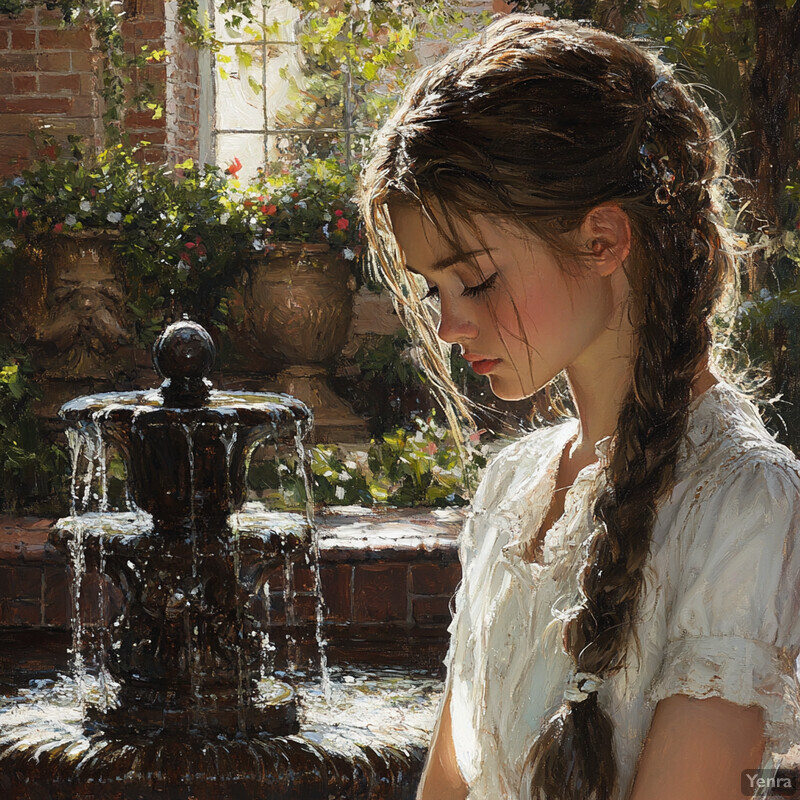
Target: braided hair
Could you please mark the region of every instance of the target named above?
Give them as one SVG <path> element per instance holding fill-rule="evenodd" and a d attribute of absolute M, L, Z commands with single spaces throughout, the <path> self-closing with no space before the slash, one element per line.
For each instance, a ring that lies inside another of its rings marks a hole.
<path fill-rule="evenodd" d="M 637 348 L 631 364 L 631 383 L 620 411 L 608 459 L 606 487 L 593 505 L 594 524 L 579 577 L 579 600 L 563 621 L 563 647 L 573 662 L 574 672 L 605 678 L 624 668 L 636 617 L 658 501 L 672 487 L 680 445 L 686 431 L 693 379 L 713 346 L 712 316 L 725 299 L 735 300 L 738 283 L 730 233 L 719 219 L 726 156 L 715 119 L 652 53 L 634 43 L 584 25 L 529 15 L 510 15 L 493 23 L 478 37 L 420 75 L 377 138 L 374 157 L 362 176 L 361 206 L 378 269 L 394 293 L 399 312 L 426 343 L 436 339 L 432 321 L 399 257 L 387 208 L 394 202 L 415 203 L 424 209 L 445 208 L 448 214 L 468 222 L 473 214 L 488 213 L 520 223 L 562 254 L 571 255 L 564 234 L 578 227 L 592 207 L 614 201 L 630 216 L 633 238 L 631 253 L 623 266 L 630 287 L 629 310 Z M 612 721 L 599 704 L 596 690 L 575 699 L 567 692 L 561 706 L 541 725 L 526 760 L 520 796 L 537 800 L 612 800 L 618 788 Z M 448 392 L 454 390 L 445 369 L 439 370 L 436 385 Z M 428 367 L 439 364 L 431 346 Z"/>

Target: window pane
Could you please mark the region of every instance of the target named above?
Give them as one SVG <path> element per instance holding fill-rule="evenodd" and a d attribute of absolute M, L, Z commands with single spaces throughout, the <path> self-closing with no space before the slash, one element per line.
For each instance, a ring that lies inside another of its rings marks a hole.
<path fill-rule="evenodd" d="M 247 129 L 264 130 L 263 85 L 263 45 L 247 46 L 225 45 L 216 57 L 218 67 L 216 71 L 217 129 Z"/>
<path fill-rule="evenodd" d="M 301 162 L 307 158 L 314 157 L 326 158 L 340 155 L 343 143 L 341 133 L 302 133 L 287 131 L 286 133 L 270 135 L 268 139 L 268 162 L 281 162 L 289 164 Z"/>
<path fill-rule="evenodd" d="M 264 162 L 264 136 L 259 134 L 219 133 L 216 138 L 217 163 L 222 167 L 226 167 L 232 163 L 234 158 L 238 158 L 242 164 L 242 168 L 237 177 L 244 183 L 255 177 L 257 170 Z"/>
<path fill-rule="evenodd" d="M 296 40 L 296 26 L 300 16 L 300 11 L 294 7 L 289 0 L 269 0 L 262 4 L 254 1 L 253 8 L 258 23 L 240 23 L 234 28 L 228 27 L 236 15 L 231 12 L 224 14 L 217 10 L 215 14 L 215 30 L 218 37 L 222 42 L 263 40 L 272 41 L 288 41 L 292 42 Z"/>

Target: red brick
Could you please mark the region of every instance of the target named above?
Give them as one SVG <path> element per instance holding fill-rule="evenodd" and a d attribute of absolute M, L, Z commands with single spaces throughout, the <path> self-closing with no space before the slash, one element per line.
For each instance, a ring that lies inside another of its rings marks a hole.
<path fill-rule="evenodd" d="M 37 566 L 16 566 L 12 568 L 9 588 L 11 592 L 11 597 L 14 601 L 41 602 L 42 586 L 42 569 Z"/>
<path fill-rule="evenodd" d="M 294 603 L 295 622 L 299 624 L 305 623 L 312 624 L 316 621 L 316 597 L 313 595 L 301 595 L 294 596 L 293 605 Z"/>
<path fill-rule="evenodd" d="M 139 4 L 139 17 L 152 20 L 165 18 L 165 4 L 159 0 L 142 0 Z"/>
<path fill-rule="evenodd" d="M 24 9 L 18 16 L 0 16 L 0 30 L 9 29 L 13 29 L 19 27 L 29 27 L 34 24 L 35 8 Z"/>
<path fill-rule="evenodd" d="M 18 626 L 33 627 L 41 625 L 42 619 L 41 602 L 32 603 L 34 602 L 26 603 L 10 603 L 6 604 L 3 623 L 12 626 Z"/>
<path fill-rule="evenodd" d="M 13 83 L 13 79 L 15 76 L 8 74 L 0 72 L 0 95 L 10 94 L 14 92 Z"/>
<path fill-rule="evenodd" d="M 418 597 L 413 599 L 412 603 L 413 619 L 419 624 L 433 623 L 449 625 L 451 618 L 449 603 L 449 598 L 445 597 L 432 597 Z"/>
<path fill-rule="evenodd" d="M 166 131 L 140 130 L 133 129 L 128 131 L 131 137 L 132 141 L 137 142 L 146 141 L 153 145 L 164 145 L 166 142 Z M 155 154 L 157 159 L 163 158 L 163 148 L 157 148 L 155 147 L 150 150 Z"/>
<path fill-rule="evenodd" d="M 34 74 L 19 74 L 13 76 L 13 92 L 19 94 L 36 93 L 37 89 L 37 76 Z"/>
<path fill-rule="evenodd" d="M 165 22 L 162 20 L 148 20 L 136 21 L 133 26 L 133 35 L 138 39 L 150 41 L 163 41 L 165 34 Z"/>
<path fill-rule="evenodd" d="M 76 73 L 69 73 L 67 74 L 43 74 L 39 75 L 39 91 L 43 94 L 53 94 L 61 92 L 66 92 L 71 94 L 80 92 L 81 86 L 81 76 Z"/>
<path fill-rule="evenodd" d="M 99 90 L 99 80 L 95 72 L 85 73 L 76 73 L 73 74 L 79 75 L 80 81 L 80 92 L 83 94 L 90 95 Z"/>
<path fill-rule="evenodd" d="M 81 95 L 70 98 L 69 112 L 72 117 L 90 117 L 95 116 L 97 109 L 97 105 L 96 98 L 90 96 Z"/>
<path fill-rule="evenodd" d="M 351 591 L 352 567 L 348 564 L 337 564 L 335 565 L 323 565 L 320 570 L 320 576 L 327 619 L 338 622 L 351 622 Z"/>
<path fill-rule="evenodd" d="M 0 98 L 0 112 L 11 113 L 21 113 L 32 114 L 43 113 L 47 114 L 56 113 L 66 113 L 70 108 L 72 104 L 68 98 L 32 97 L 34 98 Z"/>
<path fill-rule="evenodd" d="M 295 565 L 293 574 L 294 590 L 304 592 L 306 591 L 311 592 L 315 590 L 315 579 L 313 571 L 310 567 Z"/>
<path fill-rule="evenodd" d="M 159 119 L 153 119 L 153 111 L 148 110 L 146 111 L 129 111 L 125 117 L 125 124 L 132 128 L 159 129 L 165 127 L 166 121 L 164 115 Z"/>
<path fill-rule="evenodd" d="M 28 51 L 34 49 L 36 45 L 36 35 L 34 31 L 26 30 L 11 30 L 11 49 L 14 50 Z"/>
<path fill-rule="evenodd" d="M 55 9 L 49 10 L 41 7 L 39 10 L 37 21 L 40 27 L 61 27 L 64 23 L 64 17 L 62 12 Z"/>
<path fill-rule="evenodd" d="M 33 144 L 27 136 L 10 136 L 0 135 L 0 172 L 4 176 L 15 174 L 30 163 L 34 156 L 34 149 Z M 0 559 L 17 558 L 21 557 L 23 552 L 23 542 L 10 542 L 5 540 L 0 542 Z M 31 123 L 30 118 L 25 118 L 29 130 Z M 1 120 L 4 115 L 0 115 Z"/>
<path fill-rule="evenodd" d="M 407 589 L 407 568 L 402 565 L 357 565 L 355 569 L 353 590 L 354 594 L 354 622 L 381 622 L 403 620 L 407 619 L 408 610 Z"/>
<path fill-rule="evenodd" d="M 411 593 L 419 595 L 452 595 L 461 577 L 461 569 L 458 561 L 447 565 L 433 564 L 417 564 L 411 566 Z"/>
<path fill-rule="evenodd" d="M 39 33 L 39 45 L 41 49 L 48 50 L 87 50 L 91 49 L 93 45 L 92 36 L 88 29 L 79 29 L 68 28 L 64 29 L 42 30 Z"/>
<path fill-rule="evenodd" d="M 96 68 L 99 56 L 97 52 L 91 51 L 87 49 L 83 52 L 72 52 L 71 57 L 71 64 L 69 68 L 73 72 L 93 72 Z M 49 71 L 60 71 L 55 69 Z"/>
<path fill-rule="evenodd" d="M 71 54 L 68 52 L 57 52 L 55 53 L 43 53 L 36 56 L 35 61 L 35 68 L 40 72 L 59 72 L 68 73 L 72 68 Z"/>
<path fill-rule="evenodd" d="M 44 623 L 49 626 L 66 627 L 69 621 L 71 603 L 70 588 L 65 566 L 45 565 L 44 570 L 45 591 L 44 596 Z"/>
<path fill-rule="evenodd" d="M 3 55 L 2 66 L 3 72 L 32 72 L 37 69 L 38 61 L 38 57 L 32 53 L 11 53 Z M 69 65 L 67 61 L 67 69 Z"/>

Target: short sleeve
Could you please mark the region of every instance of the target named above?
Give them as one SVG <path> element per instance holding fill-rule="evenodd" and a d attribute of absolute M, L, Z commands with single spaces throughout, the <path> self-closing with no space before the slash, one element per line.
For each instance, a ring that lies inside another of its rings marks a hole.
<path fill-rule="evenodd" d="M 676 557 L 672 562 L 674 590 L 670 592 L 671 606 L 667 608 L 667 645 L 661 668 L 650 689 L 653 703 L 676 693 L 699 698 L 720 697 L 743 706 L 758 705 L 764 709 L 768 739 L 782 741 L 797 733 L 800 716 L 795 662 L 800 646 L 800 483 L 795 462 L 771 460 L 766 456 L 750 459 L 710 487 L 677 539 Z"/>

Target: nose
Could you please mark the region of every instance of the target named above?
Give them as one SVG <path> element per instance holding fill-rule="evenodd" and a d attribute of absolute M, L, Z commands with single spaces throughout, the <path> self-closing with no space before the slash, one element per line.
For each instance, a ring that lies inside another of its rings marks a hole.
<path fill-rule="evenodd" d="M 469 308 L 467 304 L 458 302 L 443 296 L 441 301 L 440 312 L 440 318 L 437 333 L 440 339 L 450 344 L 454 344 L 475 339 L 478 333 L 478 325 L 473 315 L 469 313 Z"/>

